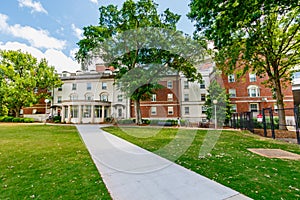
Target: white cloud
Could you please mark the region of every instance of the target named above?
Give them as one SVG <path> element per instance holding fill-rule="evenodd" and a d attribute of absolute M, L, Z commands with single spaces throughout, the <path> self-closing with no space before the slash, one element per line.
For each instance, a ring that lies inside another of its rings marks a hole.
<path fill-rule="evenodd" d="M 75 24 L 72 24 L 71 26 L 75 36 L 79 39 L 81 40 L 83 37 L 83 30 L 79 28 L 76 27 Z"/>
<path fill-rule="evenodd" d="M 93 4 L 98 4 L 98 0 L 90 0 L 90 2 L 95 3 Z"/>
<path fill-rule="evenodd" d="M 35 29 L 29 26 L 22 26 L 19 24 L 12 25 L 7 24 L 8 16 L 4 15 L 0 13 L 0 32 L 13 35 L 13 36 L 27 40 L 32 46 L 39 48 L 51 48 L 60 50 L 64 48 L 66 44 L 66 41 L 56 39 L 56 38 L 49 36 L 49 32 L 45 30 L 40 29 L 40 30 Z"/>
<path fill-rule="evenodd" d="M 17 42 L 8 42 L 6 43 L 0 43 L 0 49 L 11 50 L 17 50 L 21 49 L 22 52 L 27 52 L 38 59 L 39 60 L 43 58 L 47 58 L 45 59 L 47 60 L 49 65 L 54 66 L 58 73 L 59 72 L 65 71 L 74 72 L 80 69 L 80 64 L 79 64 L 70 57 L 67 56 L 62 52 L 58 50 L 53 49 L 49 49 L 44 52 L 43 52 L 38 49 L 34 47 L 26 46 L 28 45 Z"/>
<path fill-rule="evenodd" d="M 46 14 L 48 13 L 43 7 L 41 3 L 37 1 L 36 3 L 36 1 L 28 0 L 19 0 L 18 3 L 19 1 L 19 6 L 22 7 L 27 7 L 32 9 L 31 12 L 31 13 L 36 12 L 46 13 Z"/>

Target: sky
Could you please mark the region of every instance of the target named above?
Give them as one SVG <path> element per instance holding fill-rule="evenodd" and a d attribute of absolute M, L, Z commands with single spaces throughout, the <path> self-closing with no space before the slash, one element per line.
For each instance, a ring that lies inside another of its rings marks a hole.
<path fill-rule="evenodd" d="M 97 25 L 99 17 L 99 7 L 111 4 L 118 5 L 119 9 L 125 0 L 0 0 L 0 49 L 11 50 L 20 50 L 31 54 L 38 59 L 46 58 L 49 65 L 54 66 L 57 72 L 67 71 L 74 72 L 80 69 L 80 65 L 74 58 L 75 54 L 78 50 L 78 46 L 76 43 L 82 39 L 83 27 L 91 25 Z M 193 33 L 194 28 L 190 20 L 187 19 L 186 15 L 189 11 L 188 5 L 191 0 L 174 0 L 170 1 L 162 0 L 155 0 L 156 3 L 159 4 L 158 9 L 160 13 L 164 10 L 168 8 L 175 13 L 182 16 L 178 24 L 178 29 L 190 35 Z"/>

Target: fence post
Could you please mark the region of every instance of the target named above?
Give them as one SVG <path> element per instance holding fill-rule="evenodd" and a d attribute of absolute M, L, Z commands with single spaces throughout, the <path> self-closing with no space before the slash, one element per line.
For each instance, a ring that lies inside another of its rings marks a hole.
<path fill-rule="evenodd" d="M 295 123 L 296 133 L 297 143 L 300 144 L 299 129 L 299 105 L 298 105 L 294 107 L 294 113 Z"/>
<path fill-rule="evenodd" d="M 270 118 L 271 128 L 272 134 L 272 138 L 275 139 L 275 131 L 274 124 L 273 113 L 272 108 L 269 108 Z"/>
<path fill-rule="evenodd" d="M 267 130 L 266 121 L 265 112 L 265 108 L 263 108 L 262 111 L 263 119 L 262 120 L 264 131 L 264 137 L 267 137 Z"/>

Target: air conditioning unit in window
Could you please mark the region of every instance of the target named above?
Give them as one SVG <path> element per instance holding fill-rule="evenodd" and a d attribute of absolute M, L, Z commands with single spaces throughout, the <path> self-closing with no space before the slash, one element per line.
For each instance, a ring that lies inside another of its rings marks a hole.
<path fill-rule="evenodd" d="M 263 102 L 267 102 L 268 99 L 265 97 L 263 97 L 262 100 Z"/>

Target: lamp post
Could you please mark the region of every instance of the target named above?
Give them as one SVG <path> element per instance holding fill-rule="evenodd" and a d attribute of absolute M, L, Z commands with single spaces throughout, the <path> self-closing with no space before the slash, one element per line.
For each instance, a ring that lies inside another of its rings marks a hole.
<path fill-rule="evenodd" d="M 44 102 L 46 103 L 45 112 L 45 123 L 47 119 L 47 104 L 51 101 L 49 99 L 45 99 Z"/>
<path fill-rule="evenodd" d="M 216 99 L 214 100 L 213 101 L 214 106 L 215 114 L 214 112 L 215 116 L 215 129 L 217 129 L 217 114 L 216 110 L 217 112 L 216 106 L 218 102 Z"/>

